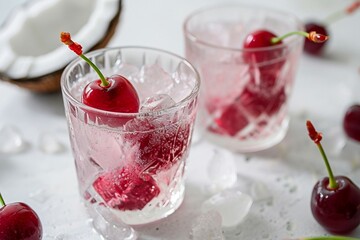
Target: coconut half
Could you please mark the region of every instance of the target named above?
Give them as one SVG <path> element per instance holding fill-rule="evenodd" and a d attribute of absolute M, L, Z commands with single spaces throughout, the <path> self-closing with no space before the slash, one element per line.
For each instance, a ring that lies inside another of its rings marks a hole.
<path fill-rule="evenodd" d="M 54 92 L 60 90 L 60 78 L 63 70 L 68 63 L 77 57 L 76 55 L 60 42 L 60 32 L 64 31 L 70 32 L 74 40 L 82 45 L 85 52 L 105 47 L 112 37 L 116 29 L 118 23 L 121 10 L 121 0 L 32 0 L 22 5 L 12 12 L 0 29 L 0 79 L 4 80 L 35 92 Z"/>

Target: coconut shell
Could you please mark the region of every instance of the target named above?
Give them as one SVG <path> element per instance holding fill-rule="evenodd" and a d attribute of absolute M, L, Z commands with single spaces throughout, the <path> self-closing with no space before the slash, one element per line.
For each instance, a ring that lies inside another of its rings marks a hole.
<path fill-rule="evenodd" d="M 43 76 L 33 78 L 29 78 L 13 79 L 7 76 L 3 73 L 0 73 L 0 79 L 11 84 L 17 85 L 18 87 L 26 89 L 36 93 L 51 93 L 60 91 L 60 83 L 62 72 L 64 71 L 65 67 L 61 69 Z M 108 28 L 104 36 L 97 44 L 92 47 L 89 51 L 91 51 L 103 48 L 107 46 L 109 42 L 112 38 L 115 33 L 118 24 L 120 20 L 120 16 L 122 8 L 122 2 L 123 1 L 119 0 L 118 10 L 116 14 L 109 24 Z"/>

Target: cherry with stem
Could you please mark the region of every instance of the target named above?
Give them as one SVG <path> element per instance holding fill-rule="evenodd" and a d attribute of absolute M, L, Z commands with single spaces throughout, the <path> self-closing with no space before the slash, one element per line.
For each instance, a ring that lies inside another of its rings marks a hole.
<path fill-rule="evenodd" d="M 328 31 L 327 29 L 329 25 L 355 12 L 356 10 L 360 8 L 360 1 L 355 1 L 349 6 L 345 9 L 334 13 L 325 18 L 322 22 L 316 21 L 310 21 L 305 24 L 305 30 L 308 31 L 316 31 L 321 34 L 328 35 Z M 317 55 L 321 53 L 325 47 L 326 43 L 315 44 L 314 42 L 307 40 L 305 40 L 304 49 L 305 52 L 313 55 Z"/>
<path fill-rule="evenodd" d="M 135 89 L 128 79 L 119 75 L 115 75 L 108 78 L 105 77 L 97 66 L 84 55 L 82 51 L 82 46 L 71 39 L 70 33 L 66 32 L 61 32 L 60 38 L 62 42 L 91 66 L 98 75 L 100 79 L 91 82 L 83 89 L 82 102 L 87 105 L 99 109 L 113 112 L 130 113 L 138 113 L 140 105 L 139 97 Z"/>
<path fill-rule="evenodd" d="M 360 223 L 360 188 L 346 176 L 334 176 L 331 167 L 321 143 L 322 138 L 322 134 L 318 132 L 310 121 L 306 121 L 306 125 L 310 139 L 316 144 L 322 156 L 329 176 L 322 179 L 316 183 L 313 189 L 311 199 L 311 211 L 316 221 L 327 230 L 334 233 L 348 233 L 354 230 Z"/>
<path fill-rule="evenodd" d="M 275 59 L 276 64 L 266 64 L 267 67 L 260 68 L 260 74 L 266 76 L 270 70 L 273 75 L 281 68 L 285 61 L 281 59 L 284 58 L 284 51 L 285 47 L 283 48 L 280 47 L 272 49 L 267 49 L 268 47 L 277 46 L 283 44 L 284 39 L 294 35 L 300 35 L 317 44 L 322 43 L 328 40 L 328 36 L 320 34 L 315 31 L 308 32 L 298 31 L 290 32 L 286 34 L 279 37 L 273 33 L 265 29 L 261 29 L 256 31 L 249 34 L 245 39 L 243 46 L 245 50 L 244 55 L 244 60 L 246 63 L 259 65 L 257 64 L 267 61 L 274 61 Z M 247 51 L 249 50 L 257 50 L 255 51 Z M 282 61 L 276 61 L 280 59 L 280 60 Z"/>
<path fill-rule="evenodd" d="M 235 136 L 240 131 L 247 126 L 248 122 L 247 118 L 238 106 L 243 105 L 250 114 L 256 117 L 263 113 L 270 115 L 277 114 L 287 100 L 285 88 L 283 85 L 280 89 L 276 89 L 283 65 L 284 65 L 287 52 L 285 44 L 282 44 L 284 39 L 294 35 L 298 35 L 303 36 L 317 42 L 327 41 L 327 36 L 322 35 L 315 32 L 308 33 L 304 32 L 291 32 L 279 37 L 267 30 L 260 29 L 249 34 L 243 43 L 243 59 L 245 63 L 249 65 L 249 71 L 250 79 L 249 83 L 232 104 L 226 107 L 220 116 L 215 119 L 216 127 L 210 129 L 211 131 L 218 132 L 231 136 Z"/>

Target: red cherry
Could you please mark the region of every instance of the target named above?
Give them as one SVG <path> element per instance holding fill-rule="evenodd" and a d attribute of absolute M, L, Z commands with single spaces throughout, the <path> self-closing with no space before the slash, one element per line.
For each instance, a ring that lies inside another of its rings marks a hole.
<path fill-rule="evenodd" d="M 245 62 L 250 63 L 259 63 L 272 60 L 277 59 L 282 56 L 282 48 L 270 49 L 259 49 L 257 48 L 262 48 L 271 47 L 282 44 L 282 40 L 275 43 L 271 41 L 278 36 L 269 31 L 265 30 L 259 30 L 249 34 L 245 39 L 243 46 L 245 50 L 244 57 Z M 254 51 L 250 50 L 258 49 L 258 50 Z"/>
<path fill-rule="evenodd" d="M 136 113 L 139 111 L 140 103 L 138 95 L 135 89 L 129 81 L 125 77 L 118 75 L 113 76 L 109 78 L 106 78 L 95 64 L 83 54 L 81 45 L 75 42 L 71 38 L 70 33 L 65 32 L 61 32 L 60 37 L 61 41 L 91 66 L 98 75 L 99 75 L 100 79 L 89 83 L 83 90 L 82 101 L 84 104 L 94 108 L 112 112 L 129 113 Z M 116 119 L 101 115 L 97 115 L 94 113 L 90 113 L 89 118 L 96 118 L 106 124 L 111 125 L 123 124 L 125 122 L 130 119 Z"/>
<path fill-rule="evenodd" d="M 326 177 L 316 183 L 313 189 L 311 197 L 311 208 L 313 216 L 318 222 L 321 225 L 330 232 L 339 233 L 348 233 L 355 229 L 360 223 L 360 189 L 349 178 L 342 176 L 338 176 L 334 177 L 332 170 L 321 144 L 322 134 L 316 131 L 314 127 L 310 121 L 307 121 L 306 125 L 308 130 L 309 136 L 312 139 L 319 149 L 325 163 L 329 177 Z"/>
<path fill-rule="evenodd" d="M 113 208 L 125 211 L 128 210 L 140 210 L 144 208 L 148 202 L 149 202 L 161 192 L 155 181 L 150 175 L 144 176 L 140 171 L 133 167 L 129 167 L 125 167 L 108 172 L 101 175 L 94 181 L 93 186 L 94 188 L 109 206 Z"/>
<path fill-rule="evenodd" d="M 318 43 L 313 42 L 308 39 L 305 39 L 304 48 L 305 52 L 314 55 L 320 54 L 325 46 L 326 42 Z M 305 31 L 308 32 L 315 31 L 320 34 L 327 35 L 328 35 L 328 33 L 325 26 L 322 24 L 320 23 L 310 22 L 305 24 Z"/>
<path fill-rule="evenodd" d="M 315 184 L 311 199 L 311 206 L 312 214 L 319 224 L 329 231 L 335 233 L 347 233 L 355 229 L 360 223 L 360 189 L 348 178 L 344 176 L 338 176 L 334 178 L 339 186 L 335 189 L 328 189 L 329 179 L 327 176 Z"/>
<path fill-rule="evenodd" d="M 0 240 L 38 240 L 42 239 L 42 225 L 38 216 L 33 209 L 24 203 L 19 202 L 13 203 L 0 207 Z M 4 203 L 0 194 L 0 196 L 0 203 Z"/>
<path fill-rule="evenodd" d="M 343 121 L 343 126 L 344 130 L 348 137 L 352 139 L 360 142 L 360 105 L 353 105 L 348 108 Z"/>
<path fill-rule="evenodd" d="M 115 75 L 107 79 L 110 85 L 106 86 L 102 86 L 101 80 L 92 81 L 84 88 L 82 98 L 83 103 L 94 108 L 113 112 L 130 113 L 135 113 L 139 111 L 140 103 L 138 95 L 135 89 L 131 83 L 124 77 L 119 75 Z"/>

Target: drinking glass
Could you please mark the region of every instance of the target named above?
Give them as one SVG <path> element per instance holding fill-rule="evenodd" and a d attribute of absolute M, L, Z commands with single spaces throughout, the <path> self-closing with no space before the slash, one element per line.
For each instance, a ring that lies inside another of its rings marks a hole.
<path fill-rule="evenodd" d="M 141 102 L 141 107 L 139 113 L 122 113 L 99 110 L 83 104 L 81 100 L 82 92 L 86 84 L 99 78 L 88 64 L 79 58 L 68 65 L 62 75 L 61 84 L 70 138 L 76 169 L 80 193 L 92 218 L 95 229 L 104 234 L 111 236 L 113 229 L 130 225 L 146 224 L 164 218 L 175 211 L 183 201 L 184 195 L 184 174 L 186 162 L 189 152 L 197 106 L 197 98 L 200 84 L 198 74 L 191 64 L 183 58 L 171 53 L 162 50 L 143 47 L 120 47 L 103 49 L 86 54 L 101 70 L 107 77 L 116 74 L 126 77 L 133 85 L 137 91 Z"/>
<path fill-rule="evenodd" d="M 206 138 L 220 145 L 239 152 L 250 152 L 262 150 L 273 146 L 282 140 L 287 132 L 289 120 L 288 105 L 292 90 L 299 60 L 303 46 L 303 36 L 292 36 L 283 40 L 283 44 L 260 48 L 243 48 L 243 43 L 247 35 L 258 30 L 265 30 L 270 31 L 279 36 L 290 32 L 303 30 L 303 25 L 296 17 L 288 13 L 269 9 L 250 6 L 236 5 L 228 5 L 202 9 L 192 13 L 186 19 L 183 26 L 185 41 L 185 56 L 198 70 L 202 80 L 201 101 L 198 120 L 203 128 Z"/>

